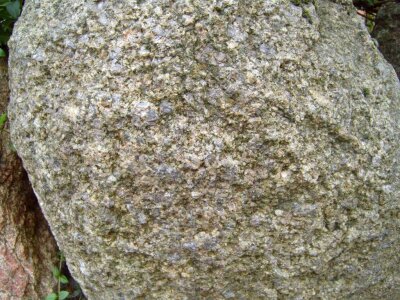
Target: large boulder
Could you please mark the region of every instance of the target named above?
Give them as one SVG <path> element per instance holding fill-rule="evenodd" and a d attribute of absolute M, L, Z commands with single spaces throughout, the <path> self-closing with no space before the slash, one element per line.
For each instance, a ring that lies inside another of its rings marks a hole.
<path fill-rule="evenodd" d="M 396 71 L 399 78 L 400 78 L 400 1 L 396 1 L 392 1 L 384 2 L 379 10 L 375 20 L 376 23 L 374 28 L 372 34 L 377 40 L 379 44 L 379 48 L 382 52 L 385 57 L 394 67 Z"/>
<path fill-rule="evenodd" d="M 21 162 L 11 144 L 8 122 L 0 125 L 0 296 L 0 300 L 42 299 L 52 290 L 54 283 L 50 269 L 57 259 L 57 246 L 37 201 Z M 6 112 L 9 98 L 7 61 L 3 57 L 0 61 L 0 114 Z"/>
<path fill-rule="evenodd" d="M 80 0 L 29 0 L 26 5 L 10 43 L 11 104 L 9 108 L 14 144 L 24 163 L 42 208 L 72 273 L 90 299 L 394 299 L 399 297 L 399 190 L 400 86 L 393 68 L 383 59 L 349 1 L 302 1 L 180 0 L 102 1 Z"/>

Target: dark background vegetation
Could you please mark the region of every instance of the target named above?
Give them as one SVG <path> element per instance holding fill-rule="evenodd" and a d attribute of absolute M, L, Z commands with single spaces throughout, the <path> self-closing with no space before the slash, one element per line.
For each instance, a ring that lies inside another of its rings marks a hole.
<path fill-rule="evenodd" d="M 23 0 L 0 0 L 0 48 L 1 46 L 0 53 L 0 57 L 3 57 L 7 55 L 7 43 L 12 32 L 13 26 L 15 22 L 20 15 L 23 3 Z"/>

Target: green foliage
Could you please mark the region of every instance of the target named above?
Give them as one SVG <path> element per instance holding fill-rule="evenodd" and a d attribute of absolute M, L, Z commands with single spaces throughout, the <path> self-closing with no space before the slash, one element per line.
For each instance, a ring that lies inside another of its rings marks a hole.
<path fill-rule="evenodd" d="M 68 284 L 69 281 L 68 280 L 66 276 L 65 275 L 61 275 L 59 278 L 60 282 L 63 284 Z"/>
<path fill-rule="evenodd" d="M 5 48 L 9 39 L 11 35 L 14 24 L 21 12 L 22 7 L 23 3 L 23 0 L 0 0 L 0 45 L 1 49 L 0 53 L 0 57 L 6 56 Z"/>
<path fill-rule="evenodd" d="M 49 294 L 45 299 L 46 300 L 57 300 L 58 297 L 57 294 L 53 293 Z"/>
<path fill-rule="evenodd" d="M 63 300 L 67 299 L 76 300 L 81 300 L 86 299 L 83 294 L 79 286 L 73 279 L 69 280 L 67 276 L 63 274 L 63 270 L 66 270 L 64 254 L 60 252 L 59 255 L 59 266 L 53 266 L 51 270 L 52 274 L 56 281 L 57 290 L 49 294 L 44 300 Z"/>
<path fill-rule="evenodd" d="M 60 253 L 59 256 L 60 258 L 59 267 L 55 266 L 53 266 L 52 271 L 53 277 L 56 279 L 57 283 L 57 292 L 54 292 L 48 295 L 45 299 L 46 300 L 62 300 L 66 299 L 69 295 L 69 292 L 61 289 L 62 284 L 68 284 L 69 282 L 68 278 L 63 274 L 62 273 L 62 266 L 65 260 L 64 254 Z"/>
<path fill-rule="evenodd" d="M 61 272 L 59 268 L 54 266 L 52 269 L 52 273 L 54 278 L 58 280 L 58 279 L 61 274 Z"/>
<path fill-rule="evenodd" d="M 60 292 L 59 292 L 58 296 L 58 300 L 63 300 L 67 298 L 69 294 L 69 292 L 67 291 L 62 291 Z"/>
<path fill-rule="evenodd" d="M 12 18 L 16 19 L 19 17 L 21 10 L 22 3 L 18 0 L 15 0 L 6 4 L 6 10 Z"/>
<path fill-rule="evenodd" d="M 57 294 L 53 293 L 49 294 L 45 299 L 46 300 L 57 300 L 58 297 Z"/>
<path fill-rule="evenodd" d="M 1 114 L 0 117 L 0 130 L 2 130 L 7 120 L 7 113 L 5 112 Z"/>
<path fill-rule="evenodd" d="M 54 293 L 49 294 L 45 299 L 46 300 L 63 300 L 67 298 L 68 298 L 69 294 L 69 292 L 67 291 L 60 291 L 58 294 Z"/>

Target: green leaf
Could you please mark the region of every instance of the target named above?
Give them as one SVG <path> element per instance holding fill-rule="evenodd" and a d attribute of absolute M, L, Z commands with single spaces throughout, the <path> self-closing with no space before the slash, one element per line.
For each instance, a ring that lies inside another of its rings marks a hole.
<path fill-rule="evenodd" d="M 63 300 L 67 298 L 69 294 L 69 292 L 67 291 L 61 291 L 58 295 L 58 299 L 61 300 Z"/>
<path fill-rule="evenodd" d="M 59 278 L 60 282 L 64 284 L 67 284 L 69 282 L 66 276 L 65 275 L 61 275 Z"/>
<path fill-rule="evenodd" d="M 58 280 L 61 274 L 60 270 L 56 267 L 53 267 L 52 270 L 53 276 Z"/>
<path fill-rule="evenodd" d="M 0 50 L 0 57 L 6 57 L 6 53 L 1 47 Z"/>
<path fill-rule="evenodd" d="M 57 300 L 58 298 L 57 294 L 53 293 L 49 294 L 45 299 L 46 300 Z"/>
<path fill-rule="evenodd" d="M 1 114 L 0 117 L 0 129 L 2 129 L 7 120 L 7 113 L 5 112 Z"/>
<path fill-rule="evenodd" d="M 18 18 L 20 14 L 21 10 L 21 8 L 19 0 L 15 0 L 15 1 L 9 3 L 6 7 L 8 13 L 14 18 Z"/>
<path fill-rule="evenodd" d="M 63 253 L 64 252 L 59 251 L 58 254 L 61 262 L 64 262 L 65 261 L 65 257 Z"/>

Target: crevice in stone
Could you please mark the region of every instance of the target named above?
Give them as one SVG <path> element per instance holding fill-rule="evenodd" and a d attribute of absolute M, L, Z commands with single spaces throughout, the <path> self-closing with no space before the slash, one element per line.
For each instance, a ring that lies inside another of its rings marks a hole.
<path fill-rule="evenodd" d="M 52 277 L 51 269 L 57 262 L 58 247 L 47 223 L 20 159 L 14 149 L 12 149 L 8 121 L 0 130 L 0 299 L 42 299 L 49 293 L 53 291 L 53 285 L 55 281 Z M 0 59 L 0 113 L 6 112 L 9 98 L 7 64 L 6 59 Z M 69 274 L 67 268 L 65 273 Z"/>

